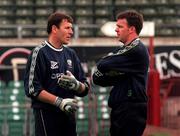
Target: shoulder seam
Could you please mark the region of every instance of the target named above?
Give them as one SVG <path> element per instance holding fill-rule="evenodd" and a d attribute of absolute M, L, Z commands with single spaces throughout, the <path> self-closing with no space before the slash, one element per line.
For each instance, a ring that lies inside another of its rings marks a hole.
<path fill-rule="evenodd" d="M 137 46 L 140 42 L 139 38 L 138 40 L 137 38 L 136 40 L 132 42 L 128 47 L 127 45 L 124 49 L 117 51 L 119 52 L 112 54 L 114 53 L 107 54 L 109 55 L 102 57 L 104 58 L 112 56 L 115 56 L 123 54 L 127 52 Z"/>

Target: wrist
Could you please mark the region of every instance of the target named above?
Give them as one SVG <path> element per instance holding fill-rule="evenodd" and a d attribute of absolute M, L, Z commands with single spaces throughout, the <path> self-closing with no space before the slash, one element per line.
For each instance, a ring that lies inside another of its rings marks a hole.
<path fill-rule="evenodd" d="M 79 82 L 79 87 L 77 91 L 79 94 L 83 92 L 85 89 L 85 85 L 83 83 Z"/>
<path fill-rule="evenodd" d="M 56 107 L 60 107 L 61 104 L 63 99 L 59 97 L 56 97 L 54 104 Z"/>
<path fill-rule="evenodd" d="M 73 89 L 79 91 L 81 88 L 81 82 L 77 81 L 76 80 L 77 84 L 76 82 L 76 87 Z"/>

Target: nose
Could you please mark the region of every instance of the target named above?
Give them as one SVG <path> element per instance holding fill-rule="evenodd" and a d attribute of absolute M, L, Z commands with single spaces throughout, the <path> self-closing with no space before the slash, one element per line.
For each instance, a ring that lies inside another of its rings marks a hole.
<path fill-rule="evenodd" d="M 118 28 L 116 26 L 115 32 L 118 32 Z"/>

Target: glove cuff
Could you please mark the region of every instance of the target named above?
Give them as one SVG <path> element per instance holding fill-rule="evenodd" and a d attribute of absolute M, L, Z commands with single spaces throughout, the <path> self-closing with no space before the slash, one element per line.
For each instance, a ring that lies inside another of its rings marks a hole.
<path fill-rule="evenodd" d="M 74 89 L 74 90 L 79 91 L 80 87 L 80 82 L 78 80 L 77 83 Z"/>
<path fill-rule="evenodd" d="M 56 97 L 55 103 L 53 104 L 57 107 L 60 107 L 61 104 L 63 99 L 59 97 Z"/>

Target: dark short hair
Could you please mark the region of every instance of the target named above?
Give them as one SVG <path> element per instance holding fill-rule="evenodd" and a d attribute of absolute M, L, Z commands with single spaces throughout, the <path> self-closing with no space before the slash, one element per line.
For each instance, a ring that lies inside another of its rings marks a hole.
<path fill-rule="evenodd" d="M 68 22 L 73 23 L 73 21 L 72 17 L 63 13 L 57 12 L 56 12 L 52 14 L 48 17 L 47 28 L 47 33 L 50 34 L 52 30 L 52 26 L 54 25 L 59 28 L 60 23 L 61 23 L 65 18 Z"/>
<path fill-rule="evenodd" d="M 128 11 L 121 12 L 117 14 L 116 19 L 126 19 L 128 23 L 129 26 L 134 26 L 136 30 L 137 35 L 138 34 L 141 32 L 143 25 L 143 15 L 134 10 L 126 10 Z"/>

